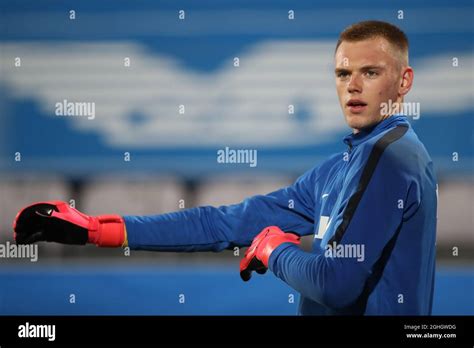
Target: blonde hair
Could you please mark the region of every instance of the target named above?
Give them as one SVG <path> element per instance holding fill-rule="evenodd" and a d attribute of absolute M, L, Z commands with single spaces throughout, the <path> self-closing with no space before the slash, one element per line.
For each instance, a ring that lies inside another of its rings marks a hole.
<path fill-rule="evenodd" d="M 408 39 L 404 32 L 396 26 L 387 22 L 372 20 L 368 21 L 364 21 L 353 24 L 345 29 L 340 35 L 336 47 L 335 52 L 343 41 L 351 42 L 355 42 L 380 37 L 385 38 L 400 55 L 401 64 L 408 65 L 408 52 L 409 44 Z"/>

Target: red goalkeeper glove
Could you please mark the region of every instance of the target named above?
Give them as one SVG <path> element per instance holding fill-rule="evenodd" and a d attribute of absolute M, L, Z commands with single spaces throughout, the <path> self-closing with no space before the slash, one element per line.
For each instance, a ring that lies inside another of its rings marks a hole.
<path fill-rule="evenodd" d="M 252 270 L 260 274 L 264 274 L 268 268 L 268 264 L 271 253 L 280 245 L 287 242 L 296 244 L 300 244 L 300 237 L 293 233 L 286 233 L 276 226 L 270 226 L 263 229 L 254 239 L 251 245 L 247 250 L 244 257 L 240 263 L 240 273 L 241 277 L 244 281 L 248 281 L 251 277 Z"/>
<path fill-rule="evenodd" d="M 90 243 L 105 247 L 119 247 L 124 243 L 125 235 L 125 226 L 122 217 L 118 215 L 111 215 L 89 216 L 69 206 L 66 202 L 58 201 L 47 201 L 45 202 L 38 202 L 24 208 L 18 212 L 13 223 L 14 237 L 17 244 L 28 244 L 40 241 L 59 242 L 57 243 L 82 245 Z"/>

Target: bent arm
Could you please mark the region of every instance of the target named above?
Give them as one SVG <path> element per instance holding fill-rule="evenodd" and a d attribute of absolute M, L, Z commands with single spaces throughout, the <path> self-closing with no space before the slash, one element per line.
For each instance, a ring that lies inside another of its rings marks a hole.
<path fill-rule="evenodd" d="M 420 198 L 418 187 L 404 171 L 391 158 L 382 158 L 367 186 L 363 188 L 358 178 L 354 177 L 351 185 L 353 189 L 342 211 L 331 217 L 331 222 L 323 240 L 321 253 L 317 254 L 308 253 L 289 243 L 279 246 L 270 256 L 269 267 L 277 276 L 306 297 L 336 311 L 354 305 L 363 292 L 368 280 L 375 272 L 376 263 L 381 260 L 384 252 L 395 240 L 404 218 L 410 215 L 419 206 Z M 334 251 L 341 250 L 362 251 L 362 254 L 344 255 L 340 256 L 328 252 L 327 245 L 335 247 Z M 400 208 L 400 200 L 404 201 L 403 208 Z"/>

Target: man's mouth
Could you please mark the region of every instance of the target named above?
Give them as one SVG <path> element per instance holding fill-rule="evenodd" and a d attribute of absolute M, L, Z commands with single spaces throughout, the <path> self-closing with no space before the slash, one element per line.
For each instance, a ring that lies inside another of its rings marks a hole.
<path fill-rule="evenodd" d="M 346 105 L 352 113 L 361 113 L 365 109 L 367 105 L 364 101 L 356 99 L 350 99 L 346 104 Z"/>

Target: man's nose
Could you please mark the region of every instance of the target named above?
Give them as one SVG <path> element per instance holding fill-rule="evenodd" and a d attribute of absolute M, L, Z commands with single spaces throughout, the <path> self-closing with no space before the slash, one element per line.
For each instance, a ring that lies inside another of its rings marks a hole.
<path fill-rule="evenodd" d="M 362 88 L 361 77 L 357 74 L 352 74 L 347 86 L 348 92 L 351 93 L 360 93 L 362 92 Z"/>

